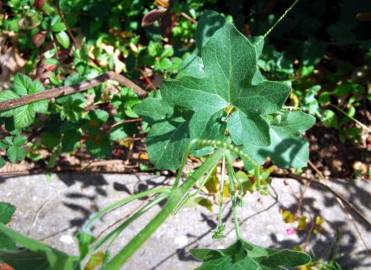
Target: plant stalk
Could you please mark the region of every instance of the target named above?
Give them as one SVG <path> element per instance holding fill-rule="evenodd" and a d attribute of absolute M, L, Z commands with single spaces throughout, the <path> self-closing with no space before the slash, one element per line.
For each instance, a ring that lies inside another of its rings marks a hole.
<path fill-rule="evenodd" d="M 170 215 L 174 210 L 183 197 L 186 195 L 189 190 L 199 179 L 203 175 L 215 166 L 215 165 L 220 159 L 224 154 L 224 149 L 219 149 L 212 155 L 190 176 L 186 180 L 180 187 L 176 188 L 170 193 L 168 201 L 162 209 L 123 249 L 122 249 L 108 262 L 104 269 L 107 270 L 117 270 L 121 269 L 121 267 L 141 246 L 160 226 Z"/>
<path fill-rule="evenodd" d="M 237 239 L 241 239 L 241 234 L 240 230 L 239 221 L 237 210 L 238 205 L 237 204 L 237 199 L 235 190 L 234 181 L 236 177 L 235 176 L 231 158 L 229 153 L 226 154 L 227 158 L 227 168 L 229 176 L 229 180 L 231 196 L 232 200 L 232 212 L 234 225 Z"/>

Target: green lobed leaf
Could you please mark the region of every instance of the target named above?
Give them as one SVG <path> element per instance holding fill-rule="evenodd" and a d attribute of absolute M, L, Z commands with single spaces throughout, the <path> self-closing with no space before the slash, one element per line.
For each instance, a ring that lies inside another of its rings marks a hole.
<path fill-rule="evenodd" d="M 5 202 L 0 202 L 0 223 L 6 224 L 9 223 L 16 209 L 15 206 Z M 14 250 L 16 247 L 16 243 L 8 236 L 1 232 L 0 233 L 0 250 L 5 249 L 10 250 Z"/>
<path fill-rule="evenodd" d="M 271 157 L 274 163 L 283 167 L 305 167 L 308 157 L 308 144 L 301 136 L 305 129 L 309 128 L 314 122 L 314 118 L 301 113 L 289 113 L 281 112 L 282 107 L 290 92 L 290 84 L 286 82 L 269 81 L 264 78 L 257 68 L 257 61 L 262 52 L 264 41 L 262 37 L 256 37 L 248 39 L 237 30 L 232 24 L 224 22 L 212 30 L 212 36 L 202 37 L 198 42 L 202 48 L 199 52 L 200 56 L 192 55 L 187 58 L 176 78 L 165 81 L 161 86 L 160 94 L 157 98 L 149 97 L 141 104 L 136 107 L 136 112 L 144 118 L 152 127 L 147 140 L 148 150 L 150 159 L 158 169 L 170 168 L 176 169 L 179 165 L 186 146 L 191 139 L 210 139 L 225 140 L 228 134 L 235 145 L 240 146 L 258 163 L 262 163 L 267 157 Z M 280 115 L 285 119 L 279 123 L 274 119 Z"/>
<path fill-rule="evenodd" d="M 263 163 L 267 157 L 271 157 L 273 163 L 281 167 L 288 168 L 288 167 L 299 168 L 306 166 L 309 156 L 308 142 L 303 137 L 302 139 L 301 134 L 308 129 L 315 123 L 315 119 L 313 116 L 300 112 L 286 112 L 278 118 L 282 118 L 278 121 L 275 119 L 271 119 L 270 124 L 271 145 L 264 147 L 260 147 L 250 144 L 244 144 L 244 151 L 248 153 L 254 159 L 259 163 Z"/>
<path fill-rule="evenodd" d="M 6 224 L 9 223 L 10 220 L 14 213 L 16 209 L 14 205 L 4 202 L 0 202 L 0 223 Z"/>
<path fill-rule="evenodd" d="M 12 250 L 0 250 L 0 256 L 1 260 L 18 270 L 35 269 L 66 270 L 79 269 L 76 257 L 70 256 L 60 251 L 50 247 L 36 240 L 27 237 L 11 229 L 0 223 L 0 233 L 4 234 L 23 247 L 27 250 L 22 249 Z M 31 269 L 32 265 L 36 265 L 37 267 Z M 25 259 L 22 260 L 18 259 L 21 257 Z"/>
<path fill-rule="evenodd" d="M 195 270 L 245 270 L 249 269 L 254 270 L 267 270 L 286 269 L 290 267 L 297 267 L 308 263 L 311 261 L 311 257 L 304 253 L 292 250 L 278 250 L 260 247 L 240 239 L 226 249 L 192 249 L 191 254 L 195 257 L 203 262 L 203 264 Z"/>

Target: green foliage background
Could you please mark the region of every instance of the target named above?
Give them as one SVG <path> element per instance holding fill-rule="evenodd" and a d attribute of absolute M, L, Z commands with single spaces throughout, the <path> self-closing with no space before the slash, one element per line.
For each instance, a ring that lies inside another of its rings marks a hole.
<path fill-rule="evenodd" d="M 29 0 L 10 0 L 3 3 L 0 18 L 0 32 L 5 44 L 17 50 L 27 62 L 21 71 L 24 75 L 9 78 L 14 81 L 10 89 L 1 91 L 0 100 L 5 100 L 44 90 L 51 87 L 74 84 L 109 70 L 121 72 L 149 90 L 159 86 L 159 81 L 172 77 L 182 66 L 182 62 L 198 51 L 213 31 L 226 21 L 233 21 L 246 37 L 263 35 L 289 5 L 291 1 L 218 1 L 214 0 L 204 1 L 191 0 L 183 1 L 173 1 L 171 7 L 149 26 L 141 27 L 143 16 L 152 10 L 167 6 L 168 1 L 115 1 L 69 0 L 51 1 Z M 336 131 L 342 142 L 362 143 L 362 128 L 351 119 L 364 119 L 364 110 L 370 103 L 369 79 L 371 55 L 370 16 L 371 5 L 369 1 L 356 0 L 326 1 L 310 1 L 302 0 L 271 34 L 257 64 L 263 75 L 272 80 L 292 80 L 294 89 L 285 105 L 301 108 L 317 118 L 319 125 Z M 103 85 L 87 92 L 57 99 L 54 103 L 40 102 L 13 110 L 1 113 L 2 137 L 8 139 L 0 146 L 7 154 L 2 156 L 1 165 L 6 160 L 17 162 L 25 158 L 31 161 L 41 160 L 51 168 L 57 165 L 61 155 L 87 153 L 93 158 L 106 159 L 120 156 L 123 141 L 139 132 L 140 123 L 119 124 L 126 120 L 139 117 L 132 108 L 142 101 L 129 89 L 118 87 L 113 92 Z M 204 17 L 209 25 L 196 33 L 196 23 L 208 8 L 225 14 L 224 20 L 211 14 Z M 48 150 L 51 154 L 46 157 L 39 154 L 41 150 Z M 201 41 L 199 45 L 195 44 L 194 36 Z M 25 136 L 28 140 L 19 140 L 20 136 Z M 37 80 L 32 82 L 26 75 Z M 234 113 L 233 120 L 239 117 Z"/>

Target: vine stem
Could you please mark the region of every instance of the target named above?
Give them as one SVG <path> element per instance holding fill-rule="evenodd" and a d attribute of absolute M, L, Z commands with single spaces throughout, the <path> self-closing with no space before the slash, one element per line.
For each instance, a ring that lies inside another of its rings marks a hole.
<path fill-rule="evenodd" d="M 300 0 L 294 0 L 293 2 L 285 11 L 278 19 L 268 30 L 263 36 L 265 40 L 266 38 L 274 29 L 287 15 L 295 6 Z"/>

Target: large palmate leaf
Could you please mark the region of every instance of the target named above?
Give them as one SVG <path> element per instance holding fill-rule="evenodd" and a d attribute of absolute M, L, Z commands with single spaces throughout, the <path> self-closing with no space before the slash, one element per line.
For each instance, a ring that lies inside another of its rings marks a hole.
<path fill-rule="evenodd" d="M 198 78 L 185 76 L 174 80 L 165 82 L 161 88 L 161 94 L 168 103 L 184 107 L 195 112 L 191 120 L 190 130 L 197 129 L 191 123 L 207 123 L 216 112 L 231 111 L 231 116 L 227 121 L 228 128 L 234 142 L 238 144 L 249 142 L 256 145 L 270 145 L 269 127 L 267 122 L 264 118 L 265 115 L 279 111 L 288 95 L 290 88 L 288 83 L 264 81 L 257 85 L 252 85 L 252 80 L 256 72 L 257 55 L 256 47 L 231 24 L 227 23 L 213 35 L 202 49 L 201 56 L 203 62 L 205 74 L 203 78 Z"/>
<path fill-rule="evenodd" d="M 244 151 L 248 153 L 254 159 L 259 163 L 263 163 L 266 158 L 270 157 L 275 164 L 281 167 L 288 168 L 300 168 L 306 166 L 309 155 L 308 143 L 301 135 L 315 123 L 315 118 L 302 112 L 297 111 L 295 112 L 286 112 L 270 120 L 271 145 L 264 147 L 260 147 L 250 144 L 244 144 Z"/>
<path fill-rule="evenodd" d="M 34 120 L 37 113 L 43 113 L 47 112 L 48 106 L 48 100 L 42 100 L 36 102 L 5 111 L 0 112 L 0 116 L 7 117 L 14 117 L 14 123 L 16 128 L 19 129 L 27 127 L 32 124 Z M 14 80 L 12 87 L 12 91 L 10 90 L 0 91 L 0 102 L 15 99 L 20 97 L 29 95 L 37 93 L 45 90 L 42 84 L 38 81 L 33 81 L 25 75 L 21 74 L 17 74 Z"/>
<path fill-rule="evenodd" d="M 311 259 L 307 254 L 301 252 L 290 250 L 277 250 L 268 248 L 264 248 L 254 245 L 243 240 L 240 239 L 226 249 L 192 249 L 191 251 L 192 255 L 203 262 L 203 264 L 195 270 L 271 270 L 288 269 L 309 263 Z"/>
<path fill-rule="evenodd" d="M 136 113 L 142 116 L 152 127 L 147 142 L 150 160 L 160 169 L 175 169 L 179 166 L 186 147 L 191 139 L 200 139 L 225 140 L 228 135 L 234 144 L 243 148 L 245 152 L 251 154 L 252 158 L 259 162 L 270 156 L 277 165 L 299 167 L 305 166 L 307 158 L 307 145 L 304 140 L 300 138 L 298 133 L 310 127 L 313 120 L 301 112 L 301 118 L 308 119 L 301 126 L 300 119 L 291 115 L 287 118 L 291 125 L 294 121 L 299 128 L 283 126 L 285 120 L 281 123 L 272 122 L 273 118 L 282 113 L 282 107 L 290 91 L 290 85 L 286 82 L 267 81 L 257 69 L 257 61 L 262 52 L 263 44 L 263 39 L 259 37 L 248 39 L 243 35 L 230 23 L 220 20 L 220 28 L 210 30 L 213 34 L 197 41 L 199 55 L 193 55 L 186 59 L 176 78 L 165 81 L 161 86 L 160 93 L 157 98 L 150 97 L 136 107 Z"/>
<path fill-rule="evenodd" d="M 201 58 L 196 56 L 178 76 L 176 80 L 170 80 L 164 83 L 161 88 L 162 100 L 158 98 L 157 103 L 151 97 L 136 107 L 137 113 L 152 119 L 152 130 L 147 141 L 150 158 L 158 168 L 178 168 L 188 139 L 193 138 L 223 139 L 227 125 L 234 142 L 237 144 L 250 143 L 261 146 L 268 146 L 270 142 L 269 125 L 264 116 L 278 111 L 287 97 L 290 88 L 287 83 L 263 81 L 257 85 L 253 85 L 252 81 L 257 70 L 256 66 L 259 50 L 232 25 L 227 23 L 211 37 L 201 51 Z M 185 117 L 181 115 L 182 120 L 171 115 L 174 105 L 193 112 Z M 167 112 L 162 112 L 167 105 Z"/>

